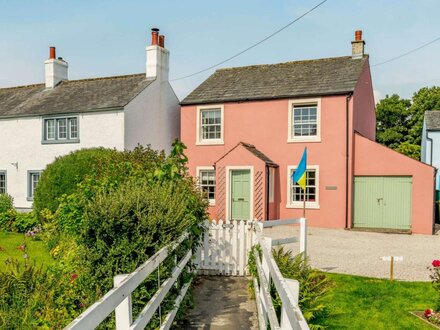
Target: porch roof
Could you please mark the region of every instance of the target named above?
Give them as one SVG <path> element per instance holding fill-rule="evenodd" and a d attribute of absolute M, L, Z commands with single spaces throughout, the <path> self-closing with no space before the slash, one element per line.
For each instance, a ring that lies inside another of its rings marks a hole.
<path fill-rule="evenodd" d="M 224 158 L 234 150 L 238 147 L 241 146 L 258 158 L 264 162 L 267 166 L 272 167 L 279 167 L 277 166 L 279 165 L 274 162 L 267 156 L 253 145 L 248 143 L 243 142 L 239 142 L 236 146 L 231 149 L 215 162 L 214 164 L 218 163 L 218 162 Z"/>

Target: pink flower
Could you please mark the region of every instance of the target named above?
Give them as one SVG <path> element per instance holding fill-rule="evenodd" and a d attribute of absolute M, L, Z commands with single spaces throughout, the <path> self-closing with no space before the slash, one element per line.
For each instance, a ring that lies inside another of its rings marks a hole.
<path fill-rule="evenodd" d="M 427 309 L 424 311 L 424 315 L 426 318 L 430 318 L 432 316 L 433 310 L 431 309 Z"/>
<path fill-rule="evenodd" d="M 433 260 L 432 262 L 432 266 L 436 268 L 439 267 L 440 267 L 440 260 Z"/>
<path fill-rule="evenodd" d="M 25 249 L 24 245 L 21 245 L 16 248 L 19 250 L 24 251 L 24 247 Z"/>

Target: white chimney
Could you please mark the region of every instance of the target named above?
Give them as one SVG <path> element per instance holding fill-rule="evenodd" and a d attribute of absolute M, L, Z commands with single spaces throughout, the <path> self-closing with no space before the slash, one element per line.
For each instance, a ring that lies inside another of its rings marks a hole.
<path fill-rule="evenodd" d="M 159 29 L 153 27 L 152 32 L 152 40 L 151 45 L 146 47 L 146 77 L 152 79 L 158 79 L 162 81 L 168 81 L 169 75 L 169 51 L 164 48 L 164 42 L 165 38 L 163 35 L 159 35 Z"/>
<path fill-rule="evenodd" d="M 351 42 L 352 44 L 352 58 L 354 59 L 358 59 L 363 57 L 364 56 L 364 52 L 365 42 L 366 41 L 362 40 L 362 30 L 358 30 L 356 31 L 355 32 L 355 40 Z"/>
<path fill-rule="evenodd" d="M 45 80 L 46 88 L 53 88 L 60 82 L 68 79 L 68 63 L 61 58 L 56 59 L 56 52 L 55 47 L 50 47 L 50 54 L 49 59 L 45 61 Z"/>

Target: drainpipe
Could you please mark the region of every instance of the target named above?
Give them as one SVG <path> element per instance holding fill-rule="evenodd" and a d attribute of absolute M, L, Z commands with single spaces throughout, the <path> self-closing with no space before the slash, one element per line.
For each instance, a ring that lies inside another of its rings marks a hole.
<path fill-rule="evenodd" d="M 345 196 L 346 201 L 345 208 L 345 229 L 348 229 L 348 216 L 349 218 L 348 212 L 348 208 L 349 198 L 348 191 L 349 169 L 349 103 L 351 96 L 352 98 L 352 93 L 346 95 L 346 175 Z"/>
<path fill-rule="evenodd" d="M 433 142 L 432 138 L 430 138 L 428 133 L 429 133 L 427 129 L 426 134 L 426 140 L 429 141 L 430 145 L 430 161 L 429 163 L 432 167 L 432 160 L 433 156 L 432 158 L 433 146 Z"/>
<path fill-rule="evenodd" d="M 269 183 L 269 177 L 270 173 L 269 170 L 269 166 L 266 165 L 265 167 L 266 177 L 266 219 L 264 220 L 269 220 L 269 188 L 270 190 Z"/>

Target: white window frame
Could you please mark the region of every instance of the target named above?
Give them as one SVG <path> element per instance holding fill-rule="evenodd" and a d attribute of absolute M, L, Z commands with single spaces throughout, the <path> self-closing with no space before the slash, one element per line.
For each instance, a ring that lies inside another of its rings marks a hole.
<path fill-rule="evenodd" d="M 79 130 L 78 121 L 79 121 L 78 117 L 69 117 L 68 120 L 68 138 L 69 140 L 73 140 L 78 139 L 79 135 Z M 76 137 L 72 137 L 72 119 L 75 119 L 76 123 Z"/>
<path fill-rule="evenodd" d="M 321 98 L 308 98 L 306 99 L 299 99 L 289 100 L 288 105 L 288 138 L 287 143 L 304 142 L 321 142 Z M 313 136 L 292 136 L 292 128 L 294 124 L 293 112 L 294 106 L 310 105 L 312 104 L 316 104 L 317 110 L 317 134 Z"/>
<path fill-rule="evenodd" d="M 224 114 L 224 106 L 222 105 L 208 105 L 204 106 L 199 106 L 197 107 L 196 116 L 197 114 L 196 123 L 196 145 L 220 145 L 224 144 L 224 121 L 225 123 Z M 219 109 L 221 113 L 221 138 L 219 139 L 203 139 L 201 133 L 201 115 L 202 111 L 207 110 L 216 110 L 214 109 Z"/>
<path fill-rule="evenodd" d="M 292 182 L 291 175 L 292 171 L 296 170 L 297 166 L 287 166 L 287 203 L 286 208 L 303 209 L 303 201 L 298 201 L 292 202 L 292 198 L 291 194 L 292 190 Z M 306 201 L 306 209 L 320 209 L 319 202 L 319 165 L 307 165 L 307 170 L 315 170 L 315 176 L 316 198 L 314 202 Z"/>
<path fill-rule="evenodd" d="M 40 170 L 29 170 L 27 173 L 27 200 L 29 201 L 33 201 L 34 195 L 34 191 L 36 186 L 33 185 L 33 175 L 38 174 L 39 174 L 39 178 L 38 182 L 41 178 L 41 173 L 44 171 Z"/>
<path fill-rule="evenodd" d="M 80 130 L 79 115 L 75 114 L 70 115 L 60 115 L 46 116 L 42 118 L 42 144 L 55 144 L 74 143 L 78 143 L 81 141 L 79 140 Z M 60 138 L 59 133 L 59 120 L 66 120 L 66 137 Z M 48 139 L 48 128 L 47 121 L 54 121 L 54 127 L 55 133 L 53 138 Z M 71 132 L 71 119 L 76 119 L 77 133 L 77 137 L 72 137 Z"/>
<path fill-rule="evenodd" d="M 201 184 L 201 179 L 200 172 L 203 171 L 214 171 L 215 174 L 215 170 L 214 166 L 198 166 L 196 169 L 198 185 L 199 185 L 200 189 L 202 189 Z M 215 206 L 215 198 L 213 199 L 209 199 L 209 205 L 211 206 Z M 216 177 L 215 186 L 215 196 L 217 196 L 217 179 Z"/>
<path fill-rule="evenodd" d="M 0 194 L 5 193 L 6 195 L 7 191 L 7 171 L 5 170 L 0 170 L 0 175 L 4 175 L 4 189 L 3 193 L 1 190 L 0 193 Z"/>
<path fill-rule="evenodd" d="M 268 201 L 269 203 L 273 203 L 274 201 L 275 189 L 275 168 L 273 167 L 269 167 L 268 174 L 268 190 L 269 188 L 268 195 Z"/>

